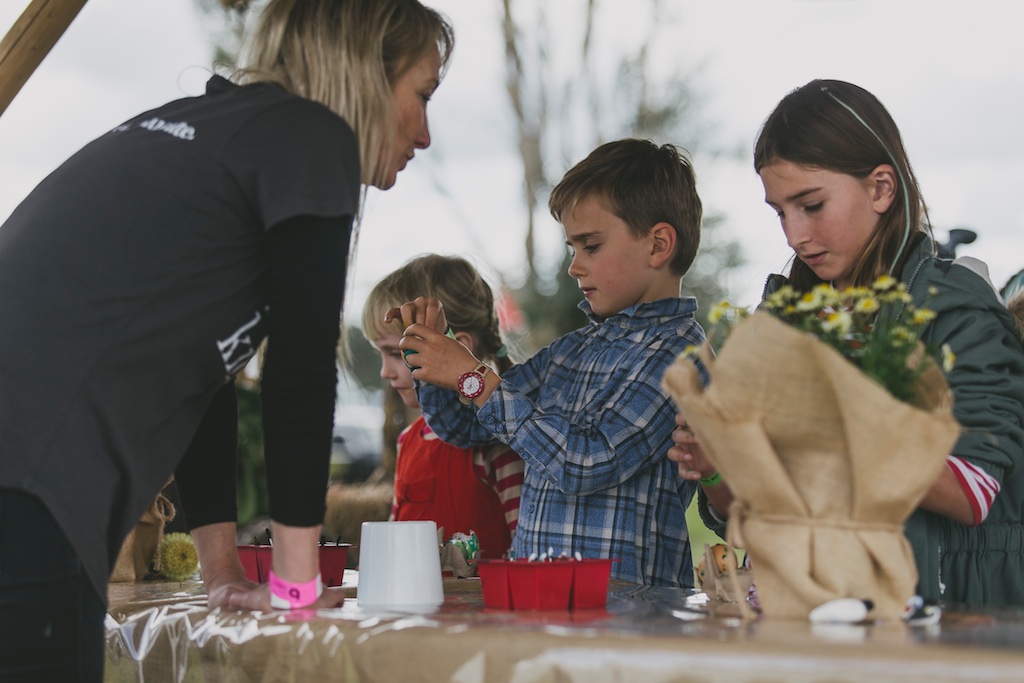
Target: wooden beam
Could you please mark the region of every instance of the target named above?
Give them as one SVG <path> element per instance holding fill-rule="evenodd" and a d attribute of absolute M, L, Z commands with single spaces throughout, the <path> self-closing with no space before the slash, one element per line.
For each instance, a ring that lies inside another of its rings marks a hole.
<path fill-rule="evenodd" d="M 0 42 L 0 116 L 83 7 L 87 0 L 33 0 Z"/>

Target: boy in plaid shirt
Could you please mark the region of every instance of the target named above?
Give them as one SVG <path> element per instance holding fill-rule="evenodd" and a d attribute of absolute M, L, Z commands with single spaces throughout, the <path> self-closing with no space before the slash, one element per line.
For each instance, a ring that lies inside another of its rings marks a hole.
<path fill-rule="evenodd" d="M 612 571 L 613 578 L 648 585 L 693 586 L 692 560 L 684 514 L 697 484 L 679 479 L 675 465 L 667 459 L 676 409 L 660 385 L 665 370 L 685 348 L 702 343 L 705 334 L 695 319 L 696 299 L 679 295 L 681 280 L 697 252 L 702 209 L 691 165 L 674 146 L 629 139 L 604 144 L 567 172 L 550 196 L 549 208 L 562 225 L 573 257 L 568 273 L 577 280 L 585 300 L 579 304 L 591 323 L 554 341 L 527 361 L 498 374 L 444 334 L 447 325 L 443 308 L 436 299 L 421 297 L 389 313 L 408 322 L 400 348 L 417 352 L 409 356 L 422 410 L 432 428 L 444 440 L 463 447 L 498 440 L 515 450 L 526 462 L 518 525 L 511 546 L 517 558 L 552 551 L 601 558 L 619 558 Z"/>

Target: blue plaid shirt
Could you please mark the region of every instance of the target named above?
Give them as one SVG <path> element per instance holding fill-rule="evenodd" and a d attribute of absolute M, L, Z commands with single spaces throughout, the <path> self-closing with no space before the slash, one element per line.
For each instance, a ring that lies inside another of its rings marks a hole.
<path fill-rule="evenodd" d="M 446 442 L 467 447 L 499 440 L 511 446 L 526 462 L 519 521 L 511 547 L 518 558 L 553 550 L 597 558 L 620 558 L 611 571 L 614 578 L 649 585 L 693 586 L 692 561 L 684 512 L 697 486 L 678 477 L 677 466 L 666 458 L 677 408 L 660 386 L 666 369 L 686 347 L 700 344 L 706 335 L 695 319 L 696 299 L 686 296 L 638 304 L 604 320 L 593 315 L 586 300 L 579 306 L 592 320 L 587 326 L 561 337 L 527 361 L 504 372 L 500 384 L 482 408 L 461 405 L 455 392 L 419 382 L 417 388 L 422 411 L 434 431 Z"/>

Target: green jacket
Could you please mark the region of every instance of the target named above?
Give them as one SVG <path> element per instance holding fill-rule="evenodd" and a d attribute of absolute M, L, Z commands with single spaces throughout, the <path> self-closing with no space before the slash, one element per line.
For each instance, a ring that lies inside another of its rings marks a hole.
<path fill-rule="evenodd" d="M 900 278 L 908 287 L 916 306 L 933 310 L 937 315 L 923 335 L 924 343 L 935 350 L 948 343 L 957 359 L 947 378 L 954 397 L 954 414 L 963 430 L 951 453 L 984 470 L 1002 484 L 986 520 L 976 527 L 966 527 L 947 518 L 918 509 L 908 520 L 905 530 L 914 550 L 919 572 L 919 593 L 925 598 L 941 602 L 1024 606 L 1024 403 L 1024 352 L 1016 325 L 990 283 L 965 266 L 931 256 L 931 241 L 919 238 Z"/>
<path fill-rule="evenodd" d="M 963 430 L 951 453 L 980 468 L 1000 482 L 1001 488 L 984 522 L 970 528 L 945 517 L 918 509 L 907 521 L 905 531 L 913 549 L 919 573 L 918 594 L 932 602 L 1024 606 L 1024 351 L 1016 325 L 990 283 L 967 267 L 933 257 L 932 242 L 922 236 L 915 241 L 900 280 L 907 284 L 915 306 L 932 310 L 937 314 L 921 339 L 934 350 L 948 343 L 957 359 L 947 378 L 954 398 L 954 414 Z M 723 535 L 726 526 L 712 514 L 701 489 L 698 498 L 698 510 L 707 527 Z M 771 276 L 765 290 L 765 297 L 786 282 L 782 276 Z"/>

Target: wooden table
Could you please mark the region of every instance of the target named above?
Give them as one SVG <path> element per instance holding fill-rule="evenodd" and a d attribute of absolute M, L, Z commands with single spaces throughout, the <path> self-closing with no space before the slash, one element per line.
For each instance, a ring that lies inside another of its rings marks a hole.
<path fill-rule="evenodd" d="M 742 621 L 732 605 L 705 602 L 704 595 L 690 591 L 612 585 L 606 609 L 583 612 L 513 612 L 484 609 L 477 579 L 445 580 L 446 603 L 433 614 L 372 613 L 348 598 L 341 608 L 304 615 L 208 610 L 201 582 L 112 584 L 107 631 L 106 681 L 311 681 L 499 683 L 595 683 L 637 681 L 645 683 L 850 681 L 860 683 L 968 681 L 1024 682 L 1024 610 L 947 610 L 938 626 L 907 628 L 903 623 L 820 627 L 801 621 L 770 620 Z"/>

